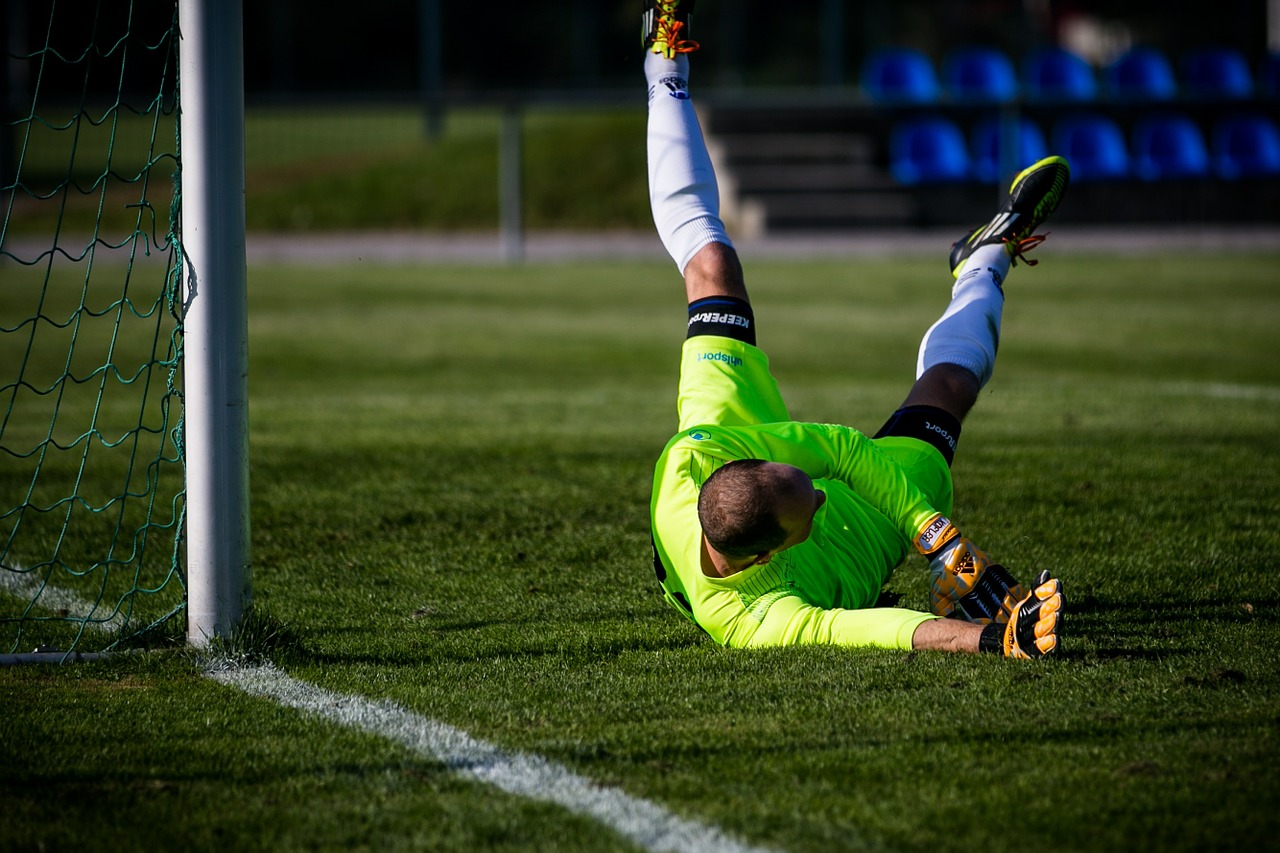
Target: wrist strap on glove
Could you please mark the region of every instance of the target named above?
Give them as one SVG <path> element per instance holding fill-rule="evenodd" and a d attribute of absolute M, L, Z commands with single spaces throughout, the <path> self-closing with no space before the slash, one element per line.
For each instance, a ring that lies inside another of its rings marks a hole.
<path fill-rule="evenodd" d="M 978 650 L 983 653 L 1004 654 L 1003 640 L 1005 625 L 1000 623 L 993 622 L 984 626 L 979 639 Z"/>
<path fill-rule="evenodd" d="M 939 513 L 933 516 L 918 534 L 914 543 L 919 553 L 927 557 L 932 557 L 951 541 L 960 535 L 958 530 L 948 518 Z"/>

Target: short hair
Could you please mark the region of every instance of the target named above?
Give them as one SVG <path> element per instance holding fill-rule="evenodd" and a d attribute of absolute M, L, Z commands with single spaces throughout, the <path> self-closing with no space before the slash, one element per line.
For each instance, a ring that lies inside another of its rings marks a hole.
<path fill-rule="evenodd" d="M 765 470 L 765 459 L 732 460 L 713 472 L 703 484 L 698 501 L 698 516 L 705 538 L 715 550 L 729 557 L 742 558 L 755 556 L 777 549 L 786 539 L 786 533 L 778 519 L 776 511 L 776 479 Z"/>

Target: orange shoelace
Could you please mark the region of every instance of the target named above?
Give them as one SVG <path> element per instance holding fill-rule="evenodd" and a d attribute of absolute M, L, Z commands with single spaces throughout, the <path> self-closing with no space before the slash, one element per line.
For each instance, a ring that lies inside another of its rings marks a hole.
<path fill-rule="evenodd" d="M 1030 236 L 1017 241 L 1006 238 L 1002 241 L 1009 247 L 1012 260 L 1012 266 L 1016 266 L 1020 259 L 1029 266 L 1038 265 L 1038 260 L 1026 257 L 1024 253 L 1038 246 L 1046 240 L 1049 232 L 1044 234 Z"/>
<path fill-rule="evenodd" d="M 685 23 L 672 17 L 673 10 L 670 4 L 661 4 L 663 14 L 658 17 L 655 36 L 654 40 L 655 44 L 665 44 L 670 55 L 694 52 L 700 48 L 699 42 L 680 38 L 679 32 L 685 27 Z"/>

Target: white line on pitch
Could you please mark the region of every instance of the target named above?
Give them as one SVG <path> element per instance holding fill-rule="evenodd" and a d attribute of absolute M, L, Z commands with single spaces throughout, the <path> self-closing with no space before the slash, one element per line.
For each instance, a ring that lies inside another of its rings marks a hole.
<path fill-rule="evenodd" d="M 441 763 L 463 777 L 492 785 L 510 794 L 555 803 L 572 812 L 595 819 L 648 851 L 720 851 L 732 853 L 760 850 L 735 841 L 716 828 L 681 818 L 659 805 L 599 785 L 540 756 L 502 750 L 449 725 L 420 716 L 389 701 L 374 701 L 361 696 L 339 694 L 293 678 L 270 665 L 208 672 L 208 677 L 256 696 L 270 698 L 286 706 L 353 728 L 376 734 Z"/>
<path fill-rule="evenodd" d="M 124 614 L 117 612 L 107 619 L 94 619 L 94 613 L 99 609 L 100 605 L 72 591 L 65 590 L 46 583 L 43 577 L 25 569 L 18 564 L 0 566 L 0 591 L 28 601 L 35 599 L 36 606 L 57 613 L 66 613 L 70 619 L 83 619 L 87 628 L 104 632 L 118 630 L 124 622 Z M 69 614 L 88 614 L 81 617 Z"/>
<path fill-rule="evenodd" d="M 1186 396 L 1199 396 L 1222 399 L 1243 400 L 1255 400 L 1269 402 L 1280 402 L 1280 388 L 1269 386 L 1251 385 L 1217 382 L 1207 382 L 1201 383 L 1187 382 L 1185 383 L 1162 383 L 1154 387 L 1167 394 Z"/>

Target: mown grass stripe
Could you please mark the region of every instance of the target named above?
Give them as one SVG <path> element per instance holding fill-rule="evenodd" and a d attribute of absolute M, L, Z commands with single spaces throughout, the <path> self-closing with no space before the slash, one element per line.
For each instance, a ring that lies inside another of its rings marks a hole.
<path fill-rule="evenodd" d="M 208 676 L 218 682 L 348 727 L 381 736 L 441 763 L 465 778 L 487 783 L 510 794 L 555 803 L 572 812 L 591 817 L 645 849 L 653 851 L 719 851 L 733 853 L 764 849 L 743 845 L 716 828 L 678 817 L 659 805 L 599 785 L 537 755 L 502 750 L 449 725 L 420 716 L 389 701 L 375 701 L 363 697 L 336 693 L 294 678 L 269 665 L 209 671 Z"/>

